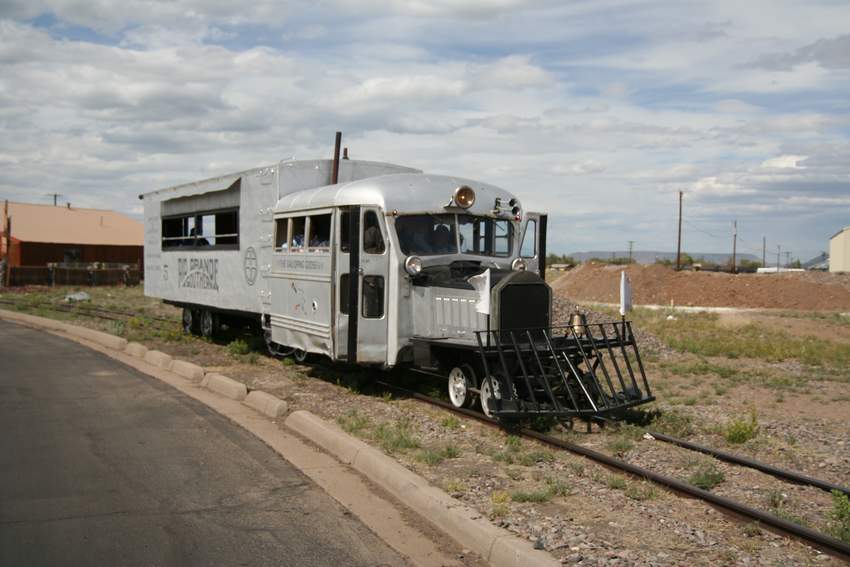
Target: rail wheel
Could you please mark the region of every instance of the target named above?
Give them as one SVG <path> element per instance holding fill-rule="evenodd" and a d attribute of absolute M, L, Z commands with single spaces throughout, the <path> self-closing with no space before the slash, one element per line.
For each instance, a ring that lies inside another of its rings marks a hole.
<path fill-rule="evenodd" d="M 198 334 L 198 325 L 196 311 L 187 307 L 184 307 L 182 313 L 182 326 L 184 333 L 191 334 Z"/>
<path fill-rule="evenodd" d="M 494 376 L 491 377 L 483 379 L 480 389 L 480 400 L 483 412 L 486 416 L 491 418 L 494 417 L 488 402 L 491 399 L 502 399 L 500 380 Z"/>
<path fill-rule="evenodd" d="M 471 405 L 473 397 L 471 391 L 475 387 L 476 379 L 473 368 L 467 364 L 463 364 L 452 368 L 448 375 L 448 392 L 451 403 L 457 408 L 468 407 Z"/>
<path fill-rule="evenodd" d="M 209 310 L 202 310 L 200 318 L 200 327 L 201 335 L 206 338 L 213 338 L 220 330 L 220 325 L 218 315 Z"/>
<path fill-rule="evenodd" d="M 277 343 L 272 340 L 271 331 L 269 328 L 264 331 L 264 337 L 268 352 L 271 356 L 278 357 L 285 357 L 294 353 L 295 349 Z"/>

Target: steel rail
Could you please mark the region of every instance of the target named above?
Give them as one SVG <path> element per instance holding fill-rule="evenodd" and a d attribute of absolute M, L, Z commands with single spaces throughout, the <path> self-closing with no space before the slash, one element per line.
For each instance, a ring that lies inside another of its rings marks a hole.
<path fill-rule="evenodd" d="M 554 447 L 580 455 L 604 465 L 655 483 L 678 493 L 687 495 L 704 501 L 731 515 L 754 520 L 777 531 L 794 537 L 842 559 L 850 561 L 850 544 L 809 528 L 794 523 L 763 511 L 681 481 L 620 460 L 597 451 L 525 428 L 517 430 L 520 435 Z M 381 381 L 375 382 L 390 390 L 395 390 L 409 397 L 479 421 L 497 428 L 503 427 L 498 421 L 491 419 L 476 411 L 464 408 L 457 408 L 448 402 L 430 397 L 411 390 Z"/>
<path fill-rule="evenodd" d="M 712 456 L 720 460 L 747 467 L 794 483 L 816 487 L 828 492 L 837 491 L 850 496 L 850 488 L 845 487 L 814 478 L 803 474 L 787 470 L 742 456 L 718 450 L 654 431 L 646 431 L 655 439 L 684 448 Z"/>
<path fill-rule="evenodd" d="M 120 321 L 139 316 L 139 314 L 113 310 L 96 307 L 83 307 L 73 304 L 54 304 L 50 302 L 39 302 L 30 305 L 36 308 L 46 308 L 57 312 L 70 313 L 110 320 Z M 172 323 L 179 324 L 179 320 L 175 320 L 154 316 L 142 315 L 140 316 L 158 323 Z M 13 306 L 26 305 L 21 302 L 17 302 L 13 300 L 0 299 L 0 304 L 4 304 Z M 113 316 L 119 316 L 127 319 L 121 319 Z"/>

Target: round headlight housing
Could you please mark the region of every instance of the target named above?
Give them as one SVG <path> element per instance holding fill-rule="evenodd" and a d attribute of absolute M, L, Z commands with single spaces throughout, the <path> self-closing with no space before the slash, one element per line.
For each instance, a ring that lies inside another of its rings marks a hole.
<path fill-rule="evenodd" d="M 457 188 L 454 193 L 454 202 L 459 208 L 467 209 L 473 205 L 475 201 L 475 192 L 471 187 L 464 185 Z"/>
<path fill-rule="evenodd" d="M 525 271 L 527 268 L 527 264 L 523 258 L 517 258 L 512 261 L 511 266 L 512 270 L 517 271 Z"/>
<path fill-rule="evenodd" d="M 420 257 L 414 256 L 410 256 L 405 259 L 404 266 L 405 270 L 410 276 L 415 276 L 421 273 L 422 269 L 422 261 Z"/>

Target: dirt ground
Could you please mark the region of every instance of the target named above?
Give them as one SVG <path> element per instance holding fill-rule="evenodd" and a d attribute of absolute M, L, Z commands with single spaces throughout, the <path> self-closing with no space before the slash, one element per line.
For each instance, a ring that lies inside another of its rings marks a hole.
<path fill-rule="evenodd" d="M 313 411 L 381 449 L 497 524 L 537 544 L 568 565 L 837 565 L 841 563 L 801 543 L 729 517 L 702 502 L 678 496 L 643 481 L 621 475 L 575 455 L 555 451 L 409 399 L 395 397 L 374 384 L 378 378 L 444 398 L 444 383 L 408 373 L 372 371 L 317 360 L 304 365 L 263 355 L 261 342 L 244 330 L 232 330 L 213 342 L 179 333 L 179 311 L 142 296 L 139 289 L 113 289 L 94 292 L 92 304 L 132 310 L 140 315 L 123 323 L 45 310 L 40 301 L 58 301 L 67 290 L 33 290 L 0 296 L 38 314 L 66 319 L 118 334 L 220 372 L 285 399 L 292 408 Z M 645 432 L 655 430 L 754 458 L 845 486 L 850 485 L 850 357 L 850 321 L 845 317 L 794 311 L 703 316 L 638 311 L 634 315 L 636 333 L 656 401 L 617 426 L 568 429 L 558 424 L 549 433 L 689 482 L 707 482 L 713 491 L 825 533 L 838 528 L 832 496 L 815 488 L 801 487 L 651 439 Z M 559 294 L 555 318 L 564 318 L 577 304 Z M 731 334 L 745 355 L 740 355 L 720 340 Z M 593 319 L 611 317 L 577 305 Z M 742 441 L 729 434 L 738 427 L 748 433 Z M 153 315 L 172 319 L 172 324 L 152 320 Z"/>
<path fill-rule="evenodd" d="M 731 274 L 711 272 L 676 271 L 663 265 L 639 265 L 621 266 L 584 263 L 551 282 L 556 292 L 576 300 L 609 303 L 619 302 L 620 271 L 625 270 L 631 280 L 634 304 L 690 306 L 707 306 L 794 310 L 850 311 L 850 274 L 834 274 L 818 272 L 767 274 Z"/>

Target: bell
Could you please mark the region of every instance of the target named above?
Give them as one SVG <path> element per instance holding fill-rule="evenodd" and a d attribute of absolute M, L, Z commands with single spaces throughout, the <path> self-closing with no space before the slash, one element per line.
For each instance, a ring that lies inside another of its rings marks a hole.
<path fill-rule="evenodd" d="M 574 311 L 570 316 L 569 325 L 574 331 L 577 336 L 581 336 L 585 334 L 587 329 L 587 320 L 586 315 L 578 311 Z"/>

